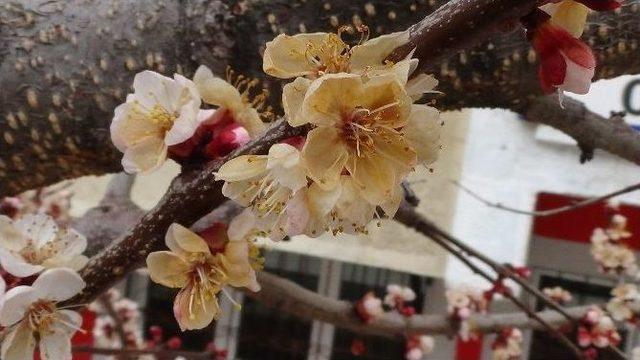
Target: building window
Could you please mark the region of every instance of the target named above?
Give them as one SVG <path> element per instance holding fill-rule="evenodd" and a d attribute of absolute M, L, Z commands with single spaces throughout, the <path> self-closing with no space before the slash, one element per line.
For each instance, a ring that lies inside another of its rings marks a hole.
<path fill-rule="evenodd" d="M 283 312 L 277 312 L 245 296 L 241 317 L 238 339 L 238 345 L 236 358 L 247 360 L 303 360 L 307 358 L 311 332 L 311 321 L 301 319 Z M 277 275 L 288 279 L 310 290 L 316 291 L 320 273 L 320 259 L 288 253 L 271 251 L 266 254 L 266 270 Z"/>
<path fill-rule="evenodd" d="M 356 301 L 369 291 L 374 291 L 380 298 L 385 294 L 387 285 L 393 283 L 411 287 L 416 293 L 417 297 L 414 303 L 417 311 L 421 311 L 427 284 L 427 279 L 417 276 L 390 270 L 352 264 L 342 264 L 340 299 L 351 301 Z M 399 358 L 399 354 L 404 354 L 404 341 L 400 339 L 394 339 L 372 336 L 361 336 L 349 330 L 336 328 L 331 356 L 332 360 L 371 360 L 394 359 Z M 351 344 L 356 339 L 361 340 L 365 344 L 366 352 L 360 356 L 356 356 L 351 353 Z"/>

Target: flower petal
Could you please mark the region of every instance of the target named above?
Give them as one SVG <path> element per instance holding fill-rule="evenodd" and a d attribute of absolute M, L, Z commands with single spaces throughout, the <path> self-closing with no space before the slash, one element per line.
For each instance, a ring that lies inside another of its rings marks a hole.
<path fill-rule="evenodd" d="M 216 180 L 232 181 L 238 181 L 247 180 L 260 175 L 263 174 L 266 169 L 267 161 L 267 157 L 263 155 L 242 155 L 244 156 L 239 156 L 228 161 L 222 165 L 216 175 Z"/>
<path fill-rule="evenodd" d="M 187 287 L 180 291 L 177 295 L 174 301 L 174 315 L 182 331 L 200 329 L 204 328 L 210 324 L 219 314 L 219 307 L 216 295 L 204 298 L 204 299 L 192 299 L 191 296 L 192 287 Z M 204 304 L 200 302 L 204 300 Z"/>
<path fill-rule="evenodd" d="M 306 173 L 301 165 L 301 155 L 298 149 L 288 144 L 279 143 L 271 146 L 268 154 L 267 167 L 270 171 L 277 179 L 279 184 L 286 187 L 294 192 L 307 185 Z"/>
<path fill-rule="evenodd" d="M 409 31 L 403 31 L 384 35 L 371 39 L 360 45 L 354 46 L 351 51 L 351 57 L 350 62 L 352 71 L 359 71 L 364 69 L 368 66 L 383 66 L 385 63 L 385 59 L 398 47 L 408 42 L 409 40 Z"/>
<path fill-rule="evenodd" d="M 172 127 L 165 135 L 164 141 L 167 146 L 177 145 L 191 138 L 194 134 L 199 125 L 198 119 L 199 107 L 199 101 L 193 100 L 182 106 L 180 110 L 180 115 L 174 122 Z"/>
<path fill-rule="evenodd" d="M 203 65 L 201 65 L 196 71 L 194 78 L 194 82 L 204 102 L 215 106 L 233 109 L 241 106 L 242 102 L 241 95 L 235 87 L 224 80 L 215 76 L 209 68 Z"/>
<path fill-rule="evenodd" d="M 304 99 L 311 82 L 311 80 L 302 77 L 298 77 L 292 82 L 285 85 L 283 89 L 282 101 L 285 115 L 289 124 L 294 127 L 302 125 L 308 122 L 301 114 L 301 110 Z"/>
<path fill-rule="evenodd" d="M 584 5 L 572 0 L 565 0 L 553 5 L 558 5 L 553 8 L 551 15 L 551 24 L 561 27 L 568 31 L 574 38 L 579 38 L 582 34 L 584 30 L 589 9 Z"/>
<path fill-rule="evenodd" d="M 20 256 L 12 253 L 6 250 L 7 249 L 0 248 L 0 263 L 5 271 L 15 276 L 20 277 L 27 277 L 38 273 L 43 270 L 44 270 L 44 266 L 38 265 L 33 265 L 28 263 Z"/>
<path fill-rule="evenodd" d="M 325 190 L 331 189 L 337 185 L 340 177 L 348 158 L 348 152 L 345 145 L 339 137 L 338 130 L 333 127 L 319 127 L 310 131 L 302 151 L 302 155 L 304 163 L 308 171 L 308 175 Z"/>
<path fill-rule="evenodd" d="M 135 95 L 129 95 L 127 102 L 120 105 L 115 109 L 115 115 L 110 126 L 111 139 L 114 144 L 121 152 L 125 152 L 127 148 L 136 144 L 147 137 L 155 137 L 160 138 L 164 135 L 159 125 L 153 122 L 149 115 L 148 110 L 144 109 L 138 101 Z"/>
<path fill-rule="evenodd" d="M 133 146 L 128 148 L 125 152 L 122 161 L 123 169 L 128 173 L 149 173 L 161 166 L 167 158 L 167 147 L 162 138 L 148 137 Z"/>
<path fill-rule="evenodd" d="M 288 202 L 286 208 L 286 227 L 287 235 L 292 236 L 303 234 L 309 221 L 310 213 L 307 203 L 307 197 L 304 191 L 298 191 Z"/>
<path fill-rule="evenodd" d="M 413 100 L 417 100 L 421 98 L 423 94 L 428 93 L 438 93 L 433 89 L 438 85 L 438 81 L 433 76 L 422 73 L 416 76 L 408 81 L 405 87 L 407 93 Z"/>
<path fill-rule="evenodd" d="M 29 306 L 38 299 L 38 294 L 31 286 L 18 286 L 11 289 L 5 294 L 3 301 L 3 305 L 0 309 L 0 325 L 5 327 L 10 326 L 18 322 L 24 317 Z"/>
<path fill-rule="evenodd" d="M 17 360 L 32 359 L 33 357 L 36 344 L 36 340 L 31 329 L 26 321 L 13 328 L 11 328 L 2 341 L 1 354 L 1 358 L 5 360 Z"/>
<path fill-rule="evenodd" d="M 26 243 L 26 238 L 22 232 L 16 227 L 13 221 L 8 217 L 0 214 L 0 245 L 8 250 L 18 251 L 24 247 Z"/>
<path fill-rule="evenodd" d="M 16 221 L 14 226 L 30 239 L 34 240 L 37 247 L 42 246 L 54 239 L 58 231 L 58 227 L 54 220 L 50 216 L 43 214 L 34 214 L 36 215 L 29 214 Z"/>
<path fill-rule="evenodd" d="M 171 244 L 175 244 L 181 251 L 189 253 L 201 253 L 210 254 L 210 250 L 205 240 L 187 228 L 177 223 L 173 223 L 168 229 L 165 240 L 167 245 L 172 251 L 176 250 L 174 246 L 168 246 Z"/>
<path fill-rule="evenodd" d="M 256 109 L 248 105 L 243 105 L 239 108 L 233 109 L 234 115 L 235 120 L 243 127 L 244 127 L 249 134 L 252 139 L 264 132 L 266 128 L 265 124 L 260 117 L 260 115 Z"/>
<path fill-rule="evenodd" d="M 228 281 L 231 286 L 238 287 L 246 287 L 253 291 L 259 291 L 260 287 L 257 281 L 255 272 L 250 263 L 249 254 L 249 245 L 247 241 L 232 241 L 228 243 L 225 249 L 224 256 L 221 257 L 224 269 L 228 277 Z"/>
<path fill-rule="evenodd" d="M 301 76 L 310 75 L 316 71 L 315 67 L 307 58 L 307 48 L 309 44 L 316 47 L 320 46 L 330 34 L 324 33 L 310 33 L 308 34 L 299 34 L 292 36 L 281 34 L 271 41 L 267 42 L 265 51 L 263 55 L 263 71 L 272 76 L 285 79 Z"/>
<path fill-rule="evenodd" d="M 256 220 L 254 215 L 250 209 L 244 209 L 241 213 L 233 218 L 229 225 L 227 232 L 230 241 L 238 241 L 245 240 L 248 235 L 255 229 L 256 224 Z"/>
<path fill-rule="evenodd" d="M 60 315 L 66 324 L 56 323 L 55 331 L 42 333 L 40 339 L 39 345 L 41 358 L 44 360 L 72 360 L 71 341 L 71 337 L 82 324 L 82 319 L 80 315 L 72 311 L 66 310 L 61 310 Z"/>
<path fill-rule="evenodd" d="M 341 74 L 328 74 L 312 82 L 309 87 L 303 102 L 301 115 L 308 122 L 318 125 L 331 125 L 341 122 L 344 110 L 350 111 L 362 105 L 362 101 L 365 95 L 362 78 L 360 75 L 339 73 Z"/>
<path fill-rule="evenodd" d="M 406 139 L 416 151 L 419 161 L 426 164 L 431 164 L 437 159 L 440 148 L 440 130 L 441 128 L 439 118 L 440 115 L 438 110 L 429 106 L 416 104 L 412 106 L 412 110 L 407 124 L 402 131 Z"/>
<path fill-rule="evenodd" d="M 561 90 L 568 91 L 577 94 L 587 94 L 589 91 L 592 79 L 595 73 L 595 68 L 586 68 L 579 65 L 572 61 L 568 58 L 564 56 L 566 63 L 566 69 L 564 81 L 558 88 Z"/>
<path fill-rule="evenodd" d="M 135 98 L 143 104 L 148 109 L 152 109 L 155 105 L 160 105 L 166 110 L 171 113 L 178 110 L 180 102 L 183 97 L 185 88 L 178 82 L 170 78 L 149 70 L 145 70 L 137 74 L 134 78 L 133 87 L 135 91 Z"/>
<path fill-rule="evenodd" d="M 77 272 L 66 268 L 55 268 L 46 270 L 37 277 L 32 286 L 37 293 L 38 298 L 45 299 L 49 299 L 55 301 L 63 301 L 68 299 L 79 293 L 86 285 L 84 281 Z"/>
<path fill-rule="evenodd" d="M 389 162 L 380 156 L 372 156 L 368 157 L 355 158 L 354 163 L 347 163 L 346 166 L 349 172 L 356 183 L 362 197 L 368 201 L 371 205 L 378 205 L 384 203 L 390 196 L 396 184 L 396 175 L 394 169 Z"/>
<path fill-rule="evenodd" d="M 188 279 L 187 273 L 190 268 L 189 264 L 184 261 L 180 256 L 168 251 L 151 252 L 147 257 L 146 262 L 150 278 L 155 282 L 164 286 L 174 288 L 180 288 L 186 286 Z"/>

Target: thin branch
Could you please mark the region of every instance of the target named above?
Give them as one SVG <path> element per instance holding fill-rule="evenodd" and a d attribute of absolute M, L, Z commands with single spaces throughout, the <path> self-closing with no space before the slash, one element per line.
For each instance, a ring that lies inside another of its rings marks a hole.
<path fill-rule="evenodd" d="M 545 217 L 559 214 L 575 210 L 613 198 L 621 195 L 635 191 L 640 190 L 640 183 L 628 186 L 610 193 L 596 197 L 583 200 L 570 205 L 563 206 L 552 209 L 537 211 L 528 211 L 504 205 L 498 202 L 492 202 L 483 197 L 456 180 L 449 180 L 455 185 L 468 194 L 479 201 L 490 207 L 518 214 L 528 215 L 536 217 Z"/>
<path fill-rule="evenodd" d="M 100 203 L 100 205 L 110 205 L 116 203 L 126 203 L 130 202 L 131 191 L 135 181 L 136 177 L 135 175 L 131 175 L 124 173 L 115 174 L 108 184 L 107 189 L 103 198 Z"/>
<path fill-rule="evenodd" d="M 555 337 L 574 354 L 577 359 L 583 359 L 584 356 L 582 352 L 567 336 L 540 317 L 525 304 L 510 292 L 505 292 L 503 295 L 524 312 L 527 316 L 536 321 L 547 331 Z M 439 233 L 435 232 L 428 234 L 424 234 L 457 258 L 475 273 L 481 276 L 491 284 L 495 284 L 498 279 L 493 277 L 473 263 L 464 253 L 471 254 L 463 249 L 455 243 L 448 242 L 446 238 Z M 395 219 L 418 230 L 422 228 L 419 220 L 412 226 L 409 221 L 411 217 L 409 215 L 414 215 L 414 221 L 420 216 L 408 204 L 404 203 L 398 212 Z"/>
<path fill-rule="evenodd" d="M 462 252 L 481 261 L 492 268 L 498 275 L 512 280 L 521 286 L 527 292 L 531 294 L 547 306 L 559 313 L 576 326 L 579 319 L 575 317 L 560 305 L 513 271 L 511 267 L 500 264 L 454 237 L 441 229 L 436 225 L 419 214 L 412 208 L 406 204 L 402 204 L 394 219 L 410 227 L 432 239 L 440 244 L 445 240 L 449 248 L 453 246 Z M 621 359 L 626 359 L 626 355 L 616 348 L 610 345 L 610 349 Z"/>

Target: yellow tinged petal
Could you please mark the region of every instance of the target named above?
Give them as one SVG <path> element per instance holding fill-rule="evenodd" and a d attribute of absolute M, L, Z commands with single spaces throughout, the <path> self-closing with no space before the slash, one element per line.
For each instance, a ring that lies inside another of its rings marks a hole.
<path fill-rule="evenodd" d="M 216 106 L 234 109 L 242 104 L 242 99 L 240 94 L 235 87 L 224 80 L 215 76 L 207 66 L 200 66 L 195 73 L 193 80 L 204 102 Z"/>
<path fill-rule="evenodd" d="M 218 301 L 215 295 L 208 295 L 203 298 L 191 298 L 192 287 L 190 286 L 181 290 L 177 295 L 174 301 L 174 314 L 179 325 L 182 331 L 200 329 L 204 328 L 210 324 L 214 319 L 218 317 L 220 311 Z"/>
<path fill-rule="evenodd" d="M 417 153 L 419 161 L 426 164 L 431 164 L 437 159 L 440 148 L 440 129 L 439 110 L 429 106 L 416 104 L 412 106 L 412 110 L 407 124 L 402 130 L 407 140 Z"/>
<path fill-rule="evenodd" d="M 394 49 L 408 42 L 409 38 L 409 31 L 403 31 L 380 36 L 367 41 L 363 44 L 352 47 L 351 64 L 351 71 L 357 72 L 362 70 L 368 66 L 383 66 L 385 60 L 391 53 Z"/>
<path fill-rule="evenodd" d="M 319 127 L 309 132 L 304 146 L 302 152 L 302 158 L 307 168 L 309 176 L 322 188 L 326 190 L 334 188 L 338 183 L 339 179 L 348 157 L 348 152 L 346 146 L 339 137 L 338 130 L 333 127 Z"/>
<path fill-rule="evenodd" d="M 555 12 L 552 14 L 551 21 L 552 24 L 563 28 L 573 35 L 574 37 L 579 38 L 583 33 L 589 11 L 588 7 L 573 0 L 564 0 L 555 8 Z"/>
<path fill-rule="evenodd" d="M 210 254 L 209 248 L 206 242 L 198 235 L 187 228 L 177 223 L 173 223 L 169 228 L 165 239 L 167 244 L 174 243 L 183 251 L 189 253 L 203 253 Z"/>
<path fill-rule="evenodd" d="M 298 77 L 293 82 L 289 83 L 284 86 L 282 99 L 284 111 L 288 122 L 291 126 L 299 126 L 307 123 L 308 122 L 301 114 L 302 104 L 308 89 L 311 83 L 311 80 L 302 77 Z"/>
<path fill-rule="evenodd" d="M 318 125 L 330 125 L 341 121 L 344 111 L 351 111 L 362 104 L 365 95 L 361 75 L 340 73 L 341 74 L 328 74 L 314 81 L 310 85 L 302 106 L 302 117 L 308 122 Z"/>
<path fill-rule="evenodd" d="M 368 157 L 356 157 L 353 164 L 347 162 L 347 167 L 360 191 L 360 195 L 371 204 L 378 205 L 386 202 L 396 184 L 395 172 L 389 161 L 380 156 L 372 156 Z"/>
<path fill-rule="evenodd" d="M 176 288 L 185 287 L 188 281 L 187 273 L 190 268 L 189 264 L 176 254 L 168 251 L 160 251 L 158 252 L 154 252 L 148 255 L 146 261 L 150 278 L 155 282 L 167 287 Z"/>
<path fill-rule="evenodd" d="M 235 120 L 246 129 L 250 137 L 254 138 L 261 134 L 266 128 L 265 124 L 260 117 L 260 115 L 256 109 L 246 104 L 242 104 L 242 107 L 234 109 L 233 108 Z"/>
<path fill-rule="evenodd" d="M 221 166 L 216 176 L 216 180 L 233 181 L 240 181 L 250 179 L 260 175 L 265 172 L 267 163 L 267 156 L 259 155 L 244 155 L 232 159 Z"/>
<path fill-rule="evenodd" d="M 315 68 L 308 60 L 306 55 L 308 43 L 318 47 L 324 41 L 328 34 L 326 33 L 310 33 L 291 36 L 283 34 L 278 35 L 274 40 L 267 42 L 265 51 L 263 55 L 263 68 L 264 72 L 272 76 L 285 79 L 300 76 L 309 75 L 315 72 Z"/>

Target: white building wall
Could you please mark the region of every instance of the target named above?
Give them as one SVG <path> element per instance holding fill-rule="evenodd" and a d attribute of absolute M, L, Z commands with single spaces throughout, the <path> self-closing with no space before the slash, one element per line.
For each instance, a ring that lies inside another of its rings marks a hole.
<path fill-rule="evenodd" d="M 513 113 L 501 110 L 473 110 L 468 131 L 461 182 L 475 192 L 492 201 L 527 210 L 533 209 L 537 193 L 543 191 L 595 197 L 640 181 L 640 167 L 598 150 L 593 161 L 581 165 L 578 160 L 580 152 L 571 139 L 553 129 L 526 122 Z M 453 230 L 454 234 L 476 248 L 490 255 L 497 261 L 521 264 L 525 261 L 532 220 L 531 216 L 519 215 L 488 207 L 461 191 L 457 199 Z M 626 77 L 595 83 L 589 95 L 580 97 L 588 107 L 604 116 L 608 116 L 611 110 L 622 111 L 622 89 L 633 77 Z M 473 274 L 459 261 L 452 259 L 448 262 L 445 278 L 448 286 L 463 283 L 473 283 L 481 279 Z M 623 202 L 640 203 L 640 193 L 632 193 L 618 198 Z M 640 87 L 634 93 L 635 106 L 640 108 Z M 628 121 L 640 123 L 640 117 L 627 116 Z"/>

